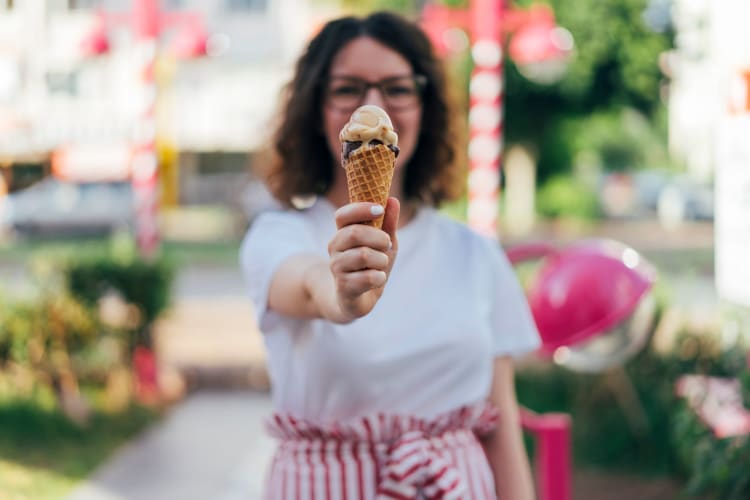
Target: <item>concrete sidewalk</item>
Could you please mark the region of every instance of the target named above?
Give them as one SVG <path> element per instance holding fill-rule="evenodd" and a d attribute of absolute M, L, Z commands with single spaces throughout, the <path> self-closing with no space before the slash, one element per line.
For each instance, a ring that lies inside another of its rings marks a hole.
<path fill-rule="evenodd" d="M 275 443 L 264 431 L 262 423 L 271 413 L 270 397 L 264 393 L 245 391 L 198 391 L 174 407 L 162 421 L 127 445 L 70 495 L 69 500 L 249 500 L 260 498 L 262 483 Z"/>

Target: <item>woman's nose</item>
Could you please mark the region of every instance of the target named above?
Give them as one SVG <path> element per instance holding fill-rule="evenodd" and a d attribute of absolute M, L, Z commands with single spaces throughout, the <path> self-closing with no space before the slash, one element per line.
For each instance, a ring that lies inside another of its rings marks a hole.
<path fill-rule="evenodd" d="M 370 87 L 367 91 L 364 97 L 363 104 L 376 105 L 382 108 L 385 108 L 385 102 L 383 97 L 380 91 L 377 87 Z"/>

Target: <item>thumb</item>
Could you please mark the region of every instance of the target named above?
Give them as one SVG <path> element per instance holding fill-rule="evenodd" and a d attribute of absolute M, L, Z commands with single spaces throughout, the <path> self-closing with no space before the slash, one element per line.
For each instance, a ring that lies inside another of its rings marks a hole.
<path fill-rule="evenodd" d="M 389 197 L 386 204 L 382 230 L 386 232 L 390 237 L 392 243 L 392 247 L 389 251 L 389 254 L 395 254 L 398 249 L 397 231 L 400 212 L 400 203 L 398 199 L 394 197 Z"/>

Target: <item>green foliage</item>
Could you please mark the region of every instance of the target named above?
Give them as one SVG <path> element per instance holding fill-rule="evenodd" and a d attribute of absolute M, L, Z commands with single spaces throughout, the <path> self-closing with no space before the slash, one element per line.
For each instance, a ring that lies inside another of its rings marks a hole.
<path fill-rule="evenodd" d="M 575 43 L 575 55 L 569 64 L 566 76 L 559 84 L 550 89 L 523 83 L 517 78 L 509 79 L 509 94 L 512 90 L 514 95 L 531 97 L 535 94 L 545 94 L 569 101 L 585 110 L 608 108 L 614 105 L 630 105 L 650 114 L 659 104 L 662 76 L 658 64 L 659 55 L 673 46 L 672 32 L 660 33 L 652 31 L 643 21 L 643 13 L 648 5 L 648 0 L 550 0 L 546 2 L 553 8 L 557 22 L 572 33 Z M 515 0 L 514 5 L 527 6 L 535 2 L 531 0 Z"/>
<path fill-rule="evenodd" d="M 91 308 L 100 308 L 104 299 L 113 296 L 125 306 L 135 310 L 125 322 L 124 327 L 140 337 L 139 341 L 149 344 L 149 330 L 153 322 L 170 305 L 171 289 L 175 273 L 175 268 L 171 260 L 163 257 L 152 260 L 146 260 L 138 257 L 131 249 L 114 246 L 106 249 L 97 248 L 58 253 L 53 256 L 42 254 L 34 264 L 38 274 L 42 274 L 47 280 L 52 275 L 74 297 Z"/>
<path fill-rule="evenodd" d="M 620 470 L 648 475 L 674 474 L 676 462 L 669 432 L 671 421 L 671 409 L 676 402 L 671 382 L 660 376 L 665 370 L 662 360 L 645 352 L 625 367 L 625 377 L 632 383 L 638 397 L 637 405 L 626 408 L 621 402 L 621 373 L 615 372 L 596 375 L 575 373 L 559 367 L 549 366 L 543 369 L 520 371 L 517 376 L 517 390 L 520 403 L 538 412 L 566 412 L 573 417 L 573 451 L 576 464 L 603 469 Z M 644 421 L 634 419 L 629 411 L 643 415 Z"/>
<path fill-rule="evenodd" d="M 584 183 L 571 176 L 559 176 L 549 180 L 537 193 L 537 212 L 541 215 L 554 218 L 563 216 L 584 219 L 595 219 L 598 215 L 598 206 L 596 196 L 592 189 Z"/>
<path fill-rule="evenodd" d="M 570 122 L 573 147 L 577 152 L 589 152 L 597 157 L 598 164 L 603 170 L 610 171 L 630 170 L 644 166 L 663 166 L 669 162 L 665 144 L 660 140 L 655 128 L 643 113 L 627 107 L 618 110 L 598 112 L 585 119 Z"/>
<path fill-rule="evenodd" d="M 712 498 L 720 500 L 737 500 L 750 498 L 750 435 L 737 436 L 720 439 L 710 430 L 686 404 L 680 404 L 673 419 L 673 440 L 680 461 L 686 469 L 689 478 L 688 491 L 694 494 L 710 494 Z M 750 370 L 747 346 L 736 346 L 739 348 L 725 350 L 710 366 L 703 360 L 700 373 L 728 377 L 738 377 L 741 385 L 744 406 L 750 410 Z M 691 350 L 700 351 L 692 345 Z"/>
<path fill-rule="evenodd" d="M 569 171 L 575 158 L 582 150 L 578 143 L 587 139 L 587 133 L 595 128 L 586 124 L 590 116 L 600 113 L 611 113 L 626 107 L 640 112 L 648 124 L 663 117 L 660 85 L 663 79 L 658 64 L 659 55 L 673 45 L 671 32 L 659 33 L 649 30 L 641 15 L 648 4 L 648 0 L 550 0 L 558 23 L 570 31 L 575 41 L 575 52 L 564 78 L 558 84 L 542 86 L 524 79 L 510 59 L 506 69 L 505 130 L 507 143 L 534 143 L 540 153 L 538 163 L 538 179 L 542 185 L 550 177 Z M 592 146 L 607 166 L 635 168 L 645 164 L 637 150 L 656 141 L 664 143 L 666 139 L 664 129 L 651 126 L 632 141 L 626 137 L 627 147 L 621 148 L 616 141 L 608 140 Z M 615 120 L 604 120 L 597 123 L 602 133 L 614 139 L 624 127 Z M 532 0 L 515 0 L 514 5 L 529 6 Z M 582 123 L 570 130 L 570 123 Z"/>
<path fill-rule="evenodd" d="M 688 492 L 695 494 L 709 494 L 717 500 L 743 500 L 750 497 L 750 435 L 721 439 L 717 439 L 713 434 L 695 415 L 688 407 L 682 406 L 674 420 L 675 441 L 680 459 L 689 466 L 690 478 L 687 487 Z"/>
<path fill-rule="evenodd" d="M 107 249 L 83 246 L 68 252 L 42 252 L 32 259 L 32 270 L 39 283 L 38 292 L 28 297 L 0 300 L 0 392 L 25 396 L 40 388 L 49 389 L 57 395 L 57 402 L 73 418 L 85 421 L 84 406 L 72 402 L 84 400 L 79 391 L 80 382 L 112 385 L 124 371 L 126 377 L 133 350 L 137 344 L 151 345 L 151 325 L 169 304 L 175 268 L 165 259 L 147 261 L 137 257 L 131 245 L 116 241 Z M 126 388 L 118 393 L 112 392 L 112 404 L 127 400 L 129 394 Z"/>
<path fill-rule="evenodd" d="M 153 420 L 157 414 L 152 410 L 132 405 L 127 345 L 140 330 L 146 329 L 169 303 L 173 266 L 163 259 L 147 263 L 136 257 L 131 244 L 123 240 L 114 240 L 109 247 L 78 245 L 63 251 L 59 248 L 40 252 L 30 261 L 39 285 L 33 294 L 22 297 L 0 296 L 0 451 L 0 490 L 11 498 L 51 499 L 64 497 L 80 479 L 86 476 L 116 448 Z M 120 298 L 121 311 L 138 310 L 137 321 L 127 321 L 118 326 L 107 322 L 107 316 L 112 316 L 112 305 L 105 300 L 114 294 Z"/>
<path fill-rule="evenodd" d="M 143 315 L 141 326 L 151 324 L 169 305 L 171 286 L 174 275 L 174 269 L 166 260 L 148 261 L 137 259 L 125 261 L 114 260 L 106 255 L 94 255 L 85 257 L 67 260 L 62 269 L 71 293 L 90 305 L 94 305 L 108 292 L 115 291 L 128 303 L 136 305 Z"/>
<path fill-rule="evenodd" d="M 26 399 L 0 399 L 0 482 L 2 493 L 10 498 L 31 498 L 39 500 L 48 500 L 64 498 L 78 481 L 86 477 L 116 449 L 154 421 L 158 414 L 154 410 L 134 405 L 119 413 L 113 414 L 100 411 L 95 412 L 86 429 L 74 424 L 59 410 L 36 398 Z"/>
<path fill-rule="evenodd" d="M 0 302 L 0 370 L 5 363 L 11 362 L 30 367 L 41 372 L 53 374 L 69 369 L 69 356 L 81 350 L 98 336 L 98 325 L 94 317 L 85 306 L 65 292 L 56 294 L 44 294 L 34 300 L 21 300 L 13 302 Z"/>
<path fill-rule="evenodd" d="M 456 8 L 467 8 L 469 4 L 469 0 L 440 0 L 439 4 L 440 3 L 441 3 L 449 7 Z"/>
<path fill-rule="evenodd" d="M 666 353 L 658 353 L 649 348 L 642 352 L 621 369 L 599 374 L 577 373 L 549 364 L 519 370 L 517 377 L 517 391 L 520 404 L 539 412 L 565 412 L 571 414 L 573 422 L 573 448 L 576 464 L 612 470 L 623 470 L 646 474 L 688 475 L 692 484 L 710 482 L 712 493 L 718 487 L 733 489 L 750 469 L 747 444 L 741 444 L 744 451 L 732 449 L 728 443 L 714 443 L 709 432 L 694 419 L 674 393 L 674 384 L 681 375 L 694 373 L 721 376 L 735 376 L 746 369 L 747 346 L 741 343 L 723 347 L 715 336 L 700 334 L 683 334 L 676 341 L 673 349 Z M 709 456 L 716 457 L 727 453 L 710 472 L 710 479 L 700 475 L 709 470 L 706 466 Z M 628 400 L 628 384 L 632 385 L 638 400 Z M 746 490 L 741 490 L 745 496 L 720 498 L 748 498 Z M 731 487 L 725 481 L 734 481 Z"/>

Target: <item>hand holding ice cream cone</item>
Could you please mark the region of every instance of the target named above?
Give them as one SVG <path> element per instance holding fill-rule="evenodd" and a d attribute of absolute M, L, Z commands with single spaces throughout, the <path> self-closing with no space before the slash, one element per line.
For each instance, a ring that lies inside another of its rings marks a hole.
<path fill-rule="evenodd" d="M 398 151 L 397 143 L 398 139 L 387 113 L 377 106 L 367 105 L 356 109 L 338 136 L 342 144 L 341 162 L 346 172 L 349 203 L 336 210 L 336 223 L 338 230 L 329 244 L 330 268 L 334 278 L 338 306 L 341 312 L 340 322 L 347 322 L 365 315 L 371 311 L 382 294 L 397 254 L 398 245 L 396 233 L 400 209 L 398 200 L 389 196 L 395 161 Z M 381 230 L 374 231 L 361 225 L 370 226 Z"/>

